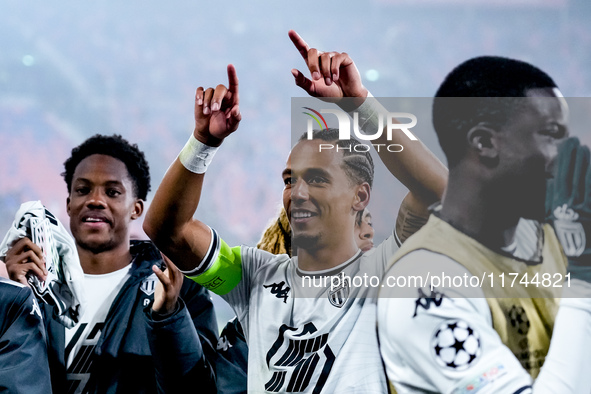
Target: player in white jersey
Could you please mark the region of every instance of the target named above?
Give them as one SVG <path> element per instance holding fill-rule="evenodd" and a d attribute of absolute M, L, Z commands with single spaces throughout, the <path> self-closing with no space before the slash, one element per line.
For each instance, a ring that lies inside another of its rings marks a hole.
<path fill-rule="evenodd" d="M 242 393 L 247 391 L 247 366 L 248 348 L 242 327 L 234 316 L 222 331 L 217 347 L 218 357 L 216 364 L 216 373 L 218 392 L 222 393 Z M 285 209 L 281 208 L 278 218 L 272 220 L 263 233 L 261 240 L 257 244 L 257 248 L 275 254 L 291 254 L 291 227 Z M 371 215 L 368 208 L 358 213 L 356 220 L 355 233 L 355 239 L 359 248 L 364 252 L 372 250 L 374 233 Z"/>
<path fill-rule="evenodd" d="M 587 275 L 576 276 L 572 269 L 566 282 L 566 259 L 551 225 L 535 224 L 543 221 L 547 178 L 551 177 L 558 150 L 567 135 L 567 105 L 550 77 L 536 67 L 516 60 L 494 57 L 482 57 L 466 61 L 451 72 L 439 89 L 433 105 L 433 122 L 450 167 L 449 183 L 441 209 L 433 214 L 426 225 L 403 245 L 384 279 L 432 274 L 438 277 L 426 283 L 410 285 L 407 289 L 382 289 L 378 301 L 378 326 L 381 349 L 389 380 L 399 393 L 589 393 L 591 389 L 589 370 L 591 366 L 591 303 L 590 266 L 589 253 L 585 254 L 581 269 Z M 583 199 L 587 202 L 579 205 L 582 218 L 591 204 L 588 150 L 580 155 L 562 154 L 563 169 L 554 181 L 564 183 L 556 200 L 571 206 Z M 577 239 L 577 222 L 569 224 L 572 238 Z M 468 286 L 461 278 L 470 278 Z M 455 280 L 443 281 L 444 275 Z"/>
<path fill-rule="evenodd" d="M 373 164 L 369 153 L 358 153 L 353 150 L 319 152 L 319 144 L 328 141 L 336 143 L 338 131 L 317 132 L 312 140 L 302 140 L 293 149 L 283 172 L 285 186 L 283 200 L 285 208 L 290 217 L 297 257 L 277 256 L 249 247 L 229 247 L 214 230 L 192 217 L 198 205 L 205 172 L 215 150 L 238 127 L 241 117 L 238 105 L 238 82 L 235 69 L 231 64 L 228 68 L 229 86 L 197 90 L 195 104 L 196 127 L 189 141 L 162 181 L 144 223 L 144 230 L 188 276 L 221 295 L 233 306 L 243 326 L 249 347 L 248 392 L 379 393 L 387 390 L 375 332 L 375 289 L 371 286 L 332 286 L 322 280 L 341 274 L 350 277 L 355 285 L 359 279 L 379 281 L 388 260 L 396 248 L 394 237 L 390 237 L 370 254 L 362 255 L 355 241 L 354 231 L 356 215 L 368 205 L 373 178 Z M 360 105 L 368 95 L 354 64 L 346 54 L 322 53 L 309 47 L 292 31 L 291 38 L 306 60 L 313 76 L 311 81 L 295 70 L 296 82 L 315 95 L 335 97 L 358 97 Z M 411 191 L 410 204 L 416 203 L 422 211 L 426 205 L 440 194 L 446 173 L 445 167 L 418 141 L 407 153 L 398 157 L 397 177 L 419 187 Z M 350 147 L 356 140 L 340 140 L 340 144 Z M 330 67 L 318 70 L 319 62 Z M 415 190 L 429 192 L 415 194 Z"/>

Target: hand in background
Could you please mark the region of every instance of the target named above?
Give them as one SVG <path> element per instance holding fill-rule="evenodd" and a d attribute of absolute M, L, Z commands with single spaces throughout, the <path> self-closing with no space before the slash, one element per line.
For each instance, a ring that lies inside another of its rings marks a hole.
<path fill-rule="evenodd" d="M 153 272 L 157 275 L 159 281 L 156 286 L 154 298 L 154 302 L 151 309 L 161 315 L 167 315 L 172 314 L 175 310 L 182 285 L 184 276 L 172 262 L 172 261 L 162 254 L 163 259 L 166 263 L 166 267 L 165 271 L 160 270 L 155 264 L 152 268 Z"/>

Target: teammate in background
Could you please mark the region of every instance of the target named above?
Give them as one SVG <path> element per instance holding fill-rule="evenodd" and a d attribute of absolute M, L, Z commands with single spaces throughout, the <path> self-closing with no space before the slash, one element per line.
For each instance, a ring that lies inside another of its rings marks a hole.
<path fill-rule="evenodd" d="M 206 89 L 198 88 L 195 99 L 195 129 L 187 144 L 165 175 L 144 222 L 145 231 L 165 253 L 175 261 L 185 274 L 221 295 L 232 305 L 244 329 L 249 348 L 248 391 L 333 393 L 338 392 L 386 392 L 386 382 L 380 358 L 375 329 L 375 288 L 304 289 L 301 276 L 344 274 L 353 277 L 360 275 L 381 276 L 390 257 L 397 248 L 393 235 L 368 256 L 363 256 L 354 239 L 355 217 L 369 203 L 373 173 L 373 162 L 369 153 L 356 153 L 355 149 L 319 152 L 319 144 L 325 142 L 337 143 L 338 131 L 333 129 L 314 133 L 314 140 L 301 140 L 293 149 L 283 172 L 285 186 L 283 198 L 284 207 L 291 222 L 297 257 L 278 256 L 253 248 L 228 246 L 215 231 L 193 217 L 199 202 L 205 172 L 217 147 L 236 130 L 241 119 L 236 71 L 231 64 L 228 68 L 229 85 Z M 430 203 L 439 198 L 445 182 L 446 168 L 418 141 L 398 157 L 395 174 L 410 187 L 410 199 L 425 209 L 422 202 Z M 302 76 L 310 93 L 335 97 L 356 97 L 359 104 L 363 104 L 368 93 L 353 62 L 346 54 L 334 54 L 332 67 L 313 75 L 313 81 Z M 320 54 L 314 48 L 308 56 L 307 44 L 300 39 L 296 45 L 309 64 L 318 64 Z M 352 139 L 338 142 L 346 147 L 354 147 L 358 142 Z"/>
<path fill-rule="evenodd" d="M 64 178 L 68 187 L 67 210 L 70 220 L 70 228 L 75 240 L 85 276 L 85 287 L 88 303 L 86 313 L 75 327 L 67 330 L 48 315 L 47 319 L 53 389 L 55 393 L 110 392 L 180 392 L 191 382 L 199 381 L 202 392 L 215 392 L 215 377 L 210 361 L 215 352 L 213 347 L 217 339 L 213 306 L 205 289 L 188 280 L 182 282 L 182 289 L 168 285 L 155 299 L 154 292 L 157 280 L 155 273 L 164 279 L 162 272 L 152 266 L 163 267 L 162 257 L 150 241 L 130 241 L 130 224 L 142 215 L 147 194 L 150 188 L 149 168 L 142 151 L 119 136 L 106 136 L 96 135 L 72 150 L 72 155 L 65 163 Z M 9 251 L 6 263 L 9 274 L 16 280 L 23 274 L 22 264 L 33 263 L 41 270 L 43 266 L 40 250 L 25 237 Z M 143 309 L 154 302 L 148 319 Z M 193 340 L 196 331 L 199 335 L 199 341 Z M 189 349 L 184 342 L 194 344 Z M 165 364 L 160 360 L 174 360 Z"/>
<path fill-rule="evenodd" d="M 40 310 L 31 290 L 20 284 L 0 277 L 0 392 L 29 394 L 27 393 L 51 393 L 51 380 L 47 355 L 47 348 L 46 337 Z"/>
<path fill-rule="evenodd" d="M 437 92 L 433 107 L 433 122 L 450 169 L 449 182 L 441 209 L 432 215 L 426 225 L 402 246 L 385 278 L 426 273 L 451 277 L 493 275 L 497 283 L 484 282 L 481 287 L 453 287 L 450 283 L 433 289 L 428 284 L 400 293 L 399 289 L 382 288 L 378 301 L 378 323 L 381 351 L 389 379 L 399 393 L 450 392 L 507 393 L 589 393 L 591 305 L 589 299 L 564 298 L 556 318 L 561 289 L 540 284 L 543 278 L 564 279 L 566 262 L 559 243 L 550 225 L 543 225 L 546 178 L 550 176 L 559 145 L 567 135 L 567 106 L 555 84 L 547 74 L 527 63 L 499 57 L 481 57 L 466 61 L 449 74 Z M 589 191 L 575 190 L 584 182 L 589 160 L 575 171 L 583 176 L 560 190 L 589 198 Z M 496 279 L 513 273 L 539 279 L 538 284 L 502 283 Z M 570 285 L 582 293 L 591 294 L 589 283 L 579 282 Z M 561 182 L 570 181 L 574 160 Z"/>
<path fill-rule="evenodd" d="M 257 248 L 264 250 L 273 254 L 286 254 L 292 257 L 291 232 L 291 228 L 287 214 L 283 206 L 280 211 L 277 219 L 272 221 L 264 231 L 261 238 L 257 244 Z"/>

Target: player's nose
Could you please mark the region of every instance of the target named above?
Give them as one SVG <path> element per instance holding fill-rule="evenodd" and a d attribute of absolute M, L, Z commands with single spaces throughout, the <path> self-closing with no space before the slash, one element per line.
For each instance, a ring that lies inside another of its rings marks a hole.
<path fill-rule="evenodd" d="M 303 181 L 299 179 L 292 185 L 291 195 L 292 201 L 304 201 L 308 200 L 309 196 L 309 192 L 308 185 Z"/>
<path fill-rule="evenodd" d="M 104 194 L 101 191 L 97 190 L 92 190 L 87 196 L 87 198 L 85 202 L 87 207 L 97 209 L 103 209 L 106 207 L 105 198 Z"/>

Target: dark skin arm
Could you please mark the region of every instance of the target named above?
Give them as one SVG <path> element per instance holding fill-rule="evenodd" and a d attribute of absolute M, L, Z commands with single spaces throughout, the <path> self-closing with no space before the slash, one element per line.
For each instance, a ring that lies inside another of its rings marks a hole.
<path fill-rule="evenodd" d="M 43 281 L 47 278 L 48 273 L 46 269 L 42 252 L 40 247 L 32 242 L 29 238 L 25 237 L 16 242 L 7 252 L 5 260 L 6 268 L 9 278 L 24 285 L 28 286 L 26 275 L 30 272 Z"/>
<path fill-rule="evenodd" d="M 154 273 L 155 273 L 159 280 L 155 290 L 154 301 L 152 306 L 152 310 L 163 316 L 168 315 L 174 312 L 177 304 L 184 278 L 183 274 L 178 269 L 166 256 L 162 254 L 162 257 L 166 264 L 166 269 L 163 271 L 155 265 L 151 266 Z"/>
<path fill-rule="evenodd" d="M 428 215 L 428 207 L 441 199 L 447 182 L 448 170 L 421 141 L 411 141 L 401 133 L 393 133 L 392 140 L 386 140 L 386 132 L 383 132 L 381 137 L 375 142 L 379 144 L 400 144 L 404 146 L 403 152 L 397 153 L 391 153 L 384 149 L 380 149 L 378 153 L 382 161 L 389 171 L 409 189 L 409 193 L 404 200 L 405 207 L 422 216 Z M 291 70 L 297 84 L 311 96 L 321 98 L 329 98 L 346 111 L 351 111 L 363 103 L 368 94 L 368 90 L 363 86 L 360 74 L 353 61 L 347 53 L 331 52 L 323 52 L 309 46 L 295 31 L 289 30 L 289 37 L 303 58 L 310 72 L 311 78 L 307 78 L 302 72 L 296 69 Z M 343 98 L 354 98 L 355 100 L 338 102 Z"/>
<path fill-rule="evenodd" d="M 193 215 L 198 207 L 203 184 L 204 174 L 198 174 L 188 171 L 177 158 L 172 164 L 165 175 L 148 210 L 143 226 L 146 233 L 171 260 L 176 261 L 180 269 L 186 271 L 194 269 L 205 255 L 211 240 L 211 233 L 208 227 L 198 220 L 193 219 Z M 196 139 L 209 146 L 219 146 L 225 138 L 237 130 L 241 117 L 239 108 L 238 79 L 234 65 L 228 65 L 228 86 L 222 85 L 206 89 L 199 87 L 196 92 L 195 101 L 195 127 L 193 134 Z"/>

